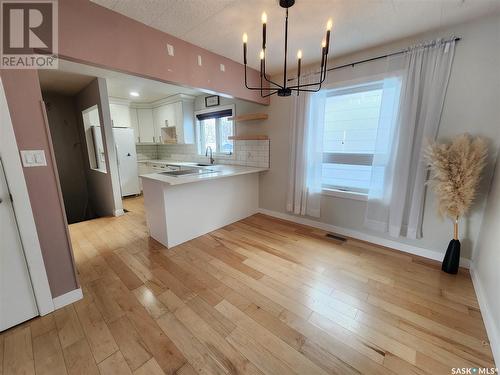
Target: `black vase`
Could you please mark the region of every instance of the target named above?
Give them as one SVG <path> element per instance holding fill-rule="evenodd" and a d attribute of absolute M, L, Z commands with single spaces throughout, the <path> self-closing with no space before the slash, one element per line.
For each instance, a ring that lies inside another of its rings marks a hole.
<path fill-rule="evenodd" d="M 458 273 L 460 257 L 460 241 L 457 239 L 452 239 L 449 244 L 442 264 L 442 271 L 451 274 L 456 274 Z"/>

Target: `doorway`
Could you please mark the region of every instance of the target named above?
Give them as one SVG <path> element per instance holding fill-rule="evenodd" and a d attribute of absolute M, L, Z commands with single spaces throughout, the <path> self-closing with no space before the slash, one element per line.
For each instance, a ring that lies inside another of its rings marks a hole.
<path fill-rule="evenodd" d="M 116 158 L 116 150 L 109 115 L 109 105 L 106 92 L 106 81 L 101 78 L 57 71 L 50 73 L 48 78 L 41 72 L 40 77 L 43 98 L 45 103 L 48 121 L 68 224 L 70 224 L 106 216 L 118 216 L 123 213 Z M 53 84 L 61 81 L 63 84 Z"/>

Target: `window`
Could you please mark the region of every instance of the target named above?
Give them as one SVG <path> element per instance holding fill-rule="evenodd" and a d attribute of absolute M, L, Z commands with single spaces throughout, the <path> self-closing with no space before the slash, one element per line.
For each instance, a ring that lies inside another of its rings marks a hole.
<path fill-rule="evenodd" d="M 372 176 L 372 163 L 376 147 L 379 122 L 381 112 L 384 82 L 382 81 L 357 86 L 332 90 L 327 93 L 325 111 L 323 147 L 322 182 L 323 188 L 366 194 L 368 193 Z M 389 105 L 394 107 L 398 100 L 388 100 Z M 387 145 L 391 141 L 387 138 Z"/>
<path fill-rule="evenodd" d="M 234 134 L 234 124 L 231 118 L 234 110 L 230 109 L 219 110 L 210 112 L 204 112 L 196 114 L 197 122 L 198 144 L 199 154 L 204 154 L 208 146 L 214 151 L 212 152 L 215 153 L 231 155 L 233 152 L 233 141 L 228 138 Z"/>

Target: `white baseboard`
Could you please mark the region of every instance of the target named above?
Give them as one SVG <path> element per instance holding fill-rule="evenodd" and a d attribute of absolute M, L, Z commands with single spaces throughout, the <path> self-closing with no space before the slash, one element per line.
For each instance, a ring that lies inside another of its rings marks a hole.
<path fill-rule="evenodd" d="M 473 284 L 476 294 L 487 333 L 494 359 L 497 366 L 500 366 L 500 332 L 495 319 L 496 318 L 489 308 L 486 296 L 481 282 L 475 270 L 474 263 L 472 263 L 470 268 L 470 272 Z"/>
<path fill-rule="evenodd" d="M 372 243 L 397 250 L 414 255 L 415 255 L 442 262 L 444 254 L 439 252 L 390 240 L 367 234 L 354 230 L 340 227 L 302 217 L 261 208 L 260 207 L 259 212 L 266 215 L 313 227 L 345 236 Z M 466 268 L 470 268 L 470 260 L 465 258 L 460 258 L 460 266 Z"/>
<path fill-rule="evenodd" d="M 64 294 L 53 299 L 54 307 L 55 310 L 59 309 L 70 304 L 75 302 L 83 298 L 83 294 L 81 288 L 80 288 L 73 290 Z"/>

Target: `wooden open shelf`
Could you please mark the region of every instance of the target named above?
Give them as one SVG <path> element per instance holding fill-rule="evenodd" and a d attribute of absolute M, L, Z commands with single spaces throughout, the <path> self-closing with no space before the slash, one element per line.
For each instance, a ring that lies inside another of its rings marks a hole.
<path fill-rule="evenodd" d="M 236 135 L 234 136 L 229 136 L 228 139 L 231 140 L 267 140 L 270 138 L 266 135 Z"/>
<path fill-rule="evenodd" d="M 264 113 L 252 113 L 250 114 L 246 114 L 230 117 L 230 120 L 233 120 L 239 122 L 245 121 L 262 120 L 268 119 L 268 114 Z"/>

